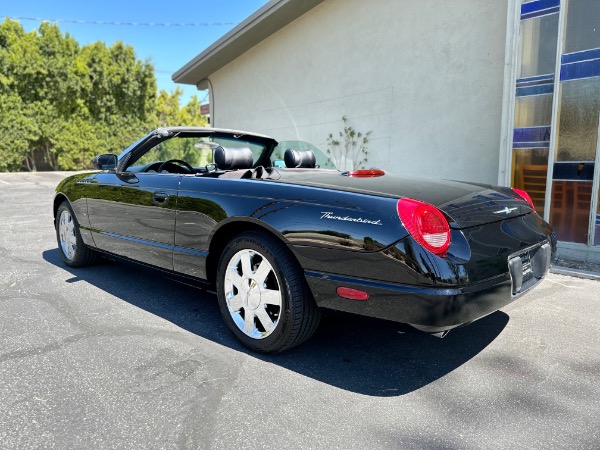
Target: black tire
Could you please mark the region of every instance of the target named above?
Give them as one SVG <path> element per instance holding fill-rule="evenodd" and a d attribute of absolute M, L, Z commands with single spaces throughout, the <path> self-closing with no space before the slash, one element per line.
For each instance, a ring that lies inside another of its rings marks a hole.
<path fill-rule="evenodd" d="M 309 289 L 300 266 L 287 247 L 277 239 L 262 232 L 247 232 L 237 236 L 227 245 L 222 254 L 217 269 L 217 293 L 220 310 L 227 325 L 239 341 L 252 350 L 264 353 L 276 353 L 300 344 L 312 336 L 318 326 L 321 314 Z M 248 262 L 244 271 L 244 257 Z M 276 300 L 279 296 L 280 306 L 276 305 Z M 263 259 L 269 263 L 263 266 Z M 249 316 L 248 327 L 245 321 Z"/>
<path fill-rule="evenodd" d="M 84 243 L 80 235 L 79 225 L 71 207 L 67 201 L 63 201 L 57 210 L 55 222 L 55 228 L 59 252 L 63 260 L 68 266 L 75 267 L 81 267 L 90 265 L 96 262 L 98 258 L 98 254 Z M 61 226 L 61 220 L 65 221 Z"/>

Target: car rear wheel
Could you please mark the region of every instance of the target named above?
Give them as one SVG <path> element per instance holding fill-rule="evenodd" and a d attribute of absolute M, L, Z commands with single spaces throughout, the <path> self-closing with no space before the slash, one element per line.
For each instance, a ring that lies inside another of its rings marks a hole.
<path fill-rule="evenodd" d="M 226 323 L 236 337 L 245 345 L 253 350 L 266 353 L 279 352 L 299 344 L 309 338 L 317 328 L 320 318 L 320 312 L 309 290 L 300 267 L 296 260 L 284 244 L 272 237 L 259 232 L 248 232 L 238 236 L 229 243 L 222 253 L 217 272 L 217 291 L 220 309 Z"/>
<path fill-rule="evenodd" d="M 83 241 L 80 234 L 79 227 L 72 210 L 68 202 L 64 201 L 57 210 L 55 227 L 59 251 L 64 262 L 71 267 L 80 267 L 92 264 L 97 260 L 97 253 L 88 247 Z"/>

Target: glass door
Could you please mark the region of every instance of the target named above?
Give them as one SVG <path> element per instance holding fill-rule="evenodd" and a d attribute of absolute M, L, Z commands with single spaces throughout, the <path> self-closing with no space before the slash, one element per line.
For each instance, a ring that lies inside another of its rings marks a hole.
<path fill-rule="evenodd" d="M 546 194 L 552 112 L 559 16 L 559 0 L 547 2 L 534 1 L 525 3 L 521 6 L 520 39 L 515 100 L 511 180 L 511 186 L 527 191 L 532 199 L 540 215 L 544 215 Z"/>
<path fill-rule="evenodd" d="M 511 185 L 529 192 L 538 211 L 555 229 L 559 241 L 600 247 L 600 154 L 599 148 L 600 118 L 600 0 L 522 0 L 521 8 L 515 98 L 513 139 L 511 163 Z"/>
<path fill-rule="evenodd" d="M 557 112 L 555 144 L 553 154 L 554 164 L 552 176 L 552 191 L 550 205 L 550 220 L 557 233 L 558 240 L 591 245 L 600 245 L 600 211 L 598 211 L 598 180 L 600 173 L 597 161 L 598 157 L 598 132 L 600 113 L 600 0 L 563 0 L 564 13 L 558 90 L 556 102 Z"/>

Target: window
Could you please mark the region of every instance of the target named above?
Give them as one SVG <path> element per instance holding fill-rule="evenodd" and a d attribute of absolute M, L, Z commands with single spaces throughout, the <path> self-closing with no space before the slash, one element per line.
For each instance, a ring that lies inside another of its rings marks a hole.
<path fill-rule="evenodd" d="M 252 151 L 254 164 L 258 161 L 261 155 L 265 150 L 265 146 L 257 142 L 231 137 L 207 136 L 187 136 L 176 136 L 161 141 L 143 153 L 135 156 L 128 162 L 126 171 L 133 172 L 157 172 L 163 162 L 170 160 L 178 160 L 186 163 L 198 172 L 206 171 L 206 166 L 213 163 L 213 149 L 218 146 L 229 148 L 248 148 Z M 189 170 L 178 172 L 180 173 L 189 173 Z"/>

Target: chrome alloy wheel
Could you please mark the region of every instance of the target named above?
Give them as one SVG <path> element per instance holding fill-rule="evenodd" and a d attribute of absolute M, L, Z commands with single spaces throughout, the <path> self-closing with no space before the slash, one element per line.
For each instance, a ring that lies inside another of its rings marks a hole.
<path fill-rule="evenodd" d="M 76 251 L 76 244 L 75 225 L 72 216 L 69 211 L 63 210 L 60 215 L 59 220 L 59 237 L 62 250 L 65 256 L 69 259 L 73 259 Z"/>
<path fill-rule="evenodd" d="M 237 327 L 245 334 L 254 339 L 263 339 L 269 336 L 275 329 L 279 322 L 282 309 L 282 294 L 280 284 L 273 267 L 266 258 L 257 251 L 245 249 L 236 253 L 229 261 L 224 280 L 225 297 L 229 313 Z"/>

